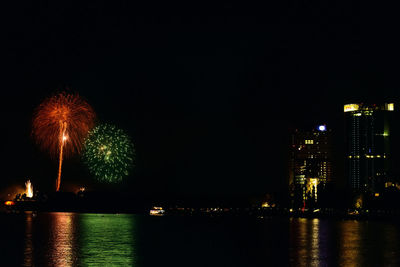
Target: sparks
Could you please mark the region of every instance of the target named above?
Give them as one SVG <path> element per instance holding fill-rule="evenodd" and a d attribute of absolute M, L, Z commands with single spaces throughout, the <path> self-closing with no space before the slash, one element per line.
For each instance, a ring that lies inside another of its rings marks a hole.
<path fill-rule="evenodd" d="M 108 182 L 119 182 L 125 177 L 129 175 L 129 172 L 133 165 L 134 155 L 134 147 L 128 135 L 123 131 L 110 124 L 101 124 L 90 131 L 85 143 L 83 157 L 83 158 L 90 171 L 98 180 Z"/>
<path fill-rule="evenodd" d="M 26 188 L 25 195 L 26 193 L 26 197 L 31 198 L 33 197 L 33 187 L 30 180 L 28 180 L 25 184 Z"/>
<path fill-rule="evenodd" d="M 35 113 L 33 120 L 33 128 L 32 133 L 38 145 L 44 150 L 48 151 L 53 157 L 58 156 L 58 173 L 56 183 L 56 191 L 59 191 L 61 182 L 61 173 L 63 158 L 74 153 L 80 153 L 83 140 L 94 125 L 95 114 L 92 108 L 87 102 L 77 95 L 69 94 L 63 92 L 47 99 L 40 104 Z"/>

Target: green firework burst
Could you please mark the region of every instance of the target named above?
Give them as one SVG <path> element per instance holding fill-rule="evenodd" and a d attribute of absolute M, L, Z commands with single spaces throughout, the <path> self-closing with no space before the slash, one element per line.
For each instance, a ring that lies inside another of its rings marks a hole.
<path fill-rule="evenodd" d="M 128 135 L 122 130 L 110 124 L 100 124 L 91 131 L 89 133 L 85 141 L 83 159 L 87 166 L 91 174 L 95 176 L 98 180 L 106 182 L 120 182 L 125 177 L 129 175 L 129 172 L 133 166 L 135 152 L 134 147 Z"/>

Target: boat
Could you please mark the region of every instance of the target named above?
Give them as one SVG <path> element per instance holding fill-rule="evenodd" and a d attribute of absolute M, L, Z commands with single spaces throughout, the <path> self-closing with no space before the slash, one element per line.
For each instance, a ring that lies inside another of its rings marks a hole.
<path fill-rule="evenodd" d="M 161 207 L 154 207 L 151 209 L 149 214 L 153 216 L 163 216 L 165 214 L 165 210 Z"/>

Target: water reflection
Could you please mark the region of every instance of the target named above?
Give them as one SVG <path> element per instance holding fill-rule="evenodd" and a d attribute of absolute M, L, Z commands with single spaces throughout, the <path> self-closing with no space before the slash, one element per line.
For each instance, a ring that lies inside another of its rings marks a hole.
<path fill-rule="evenodd" d="M 290 253 L 291 265 L 298 266 L 320 266 L 321 264 L 320 237 L 320 219 L 314 219 L 310 220 L 308 219 L 300 218 L 298 219 L 291 219 L 290 238 L 291 247 L 290 248 Z"/>
<path fill-rule="evenodd" d="M 84 266 L 90 266 L 94 264 L 104 264 L 104 266 L 133 266 L 135 262 L 133 231 L 133 215 L 97 214 L 82 214 L 80 217 L 80 225 L 81 229 L 80 238 L 80 264 Z"/>
<path fill-rule="evenodd" d="M 216 227 L 218 221 L 210 220 L 191 219 L 188 224 L 187 218 L 176 218 L 170 217 L 158 218 L 130 215 L 101 214 L 47 213 L 39 213 L 36 217 L 32 214 L 4 217 L 3 224 L 1 235 L 6 242 L 11 240 L 20 245 L 4 245 L 1 250 L 12 264 L 2 264 L 6 266 L 100 266 L 135 266 L 146 263 L 150 263 L 170 265 L 178 263 L 185 267 L 193 259 L 205 266 L 215 266 L 219 265 L 240 266 L 245 265 L 258 266 L 257 263 L 268 263 L 274 258 L 284 261 L 287 257 L 287 240 L 288 227 L 284 218 L 277 220 L 270 218 L 271 222 L 264 228 L 236 226 L 238 221 L 221 219 L 218 223 L 223 222 L 224 227 Z M 330 220 L 290 218 L 289 258 L 291 266 L 400 266 L 400 248 L 398 227 L 394 222 L 377 221 Z M 259 246 L 263 246 L 262 251 L 273 251 L 273 258 L 264 252 L 258 259 Z M 234 228 L 236 237 L 231 237 Z M 288 264 L 283 261 L 279 266 Z M 246 223 L 251 219 L 245 217 Z M 224 264 L 216 260 L 221 259 Z M 140 227 L 140 231 L 134 230 Z"/>
<path fill-rule="evenodd" d="M 25 226 L 23 256 L 22 266 L 90 266 L 94 265 L 115 266 L 131 266 L 135 263 L 134 259 L 133 228 L 133 215 L 99 214 L 83 214 L 56 212 L 54 213 L 42 213 L 37 215 L 32 213 L 25 213 Z"/>
<path fill-rule="evenodd" d="M 24 247 L 24 259 L 23 266 L 33 266 L 33 254 L 33 247 L 32 232 L 33 234 L 32 228 L 32 224 L 33 218 L 32 212 L 26 212 L 25 215 L 25 228 Z"/>
<path fill-rule="evenodd" d="M 320 259 L 320 243 L 319 236 L 320 238 L 319 231 L 320 220 L 318 219 L 313 219 L 311 223 L 311 233 L 312 237 L 311 246 L 311 257 L 312 261 L 319 265 Z"/>
<path fill-rule="evenodd" d="M 396 253 L 392 250 L 400 248 L 399 239 L 399 234 L 397 225 L 392 224 L 383 229 L 383 234 L 386 238 L 383 248 L 383 263 L 387 265 L 399 266 L 400 264 L 400 260 L 397 252 L 397 256 Z"/>
<path fill-rule="evenodd" d="M 340 265 L 345 266 L 360 266 L 362 259 L 360 254 L 362 247 L 361 249 L 362 224 L 366 222 L 352 221 L 344 221 L 340 223 L 340 257 L 339 261 Z"/>
<path fill-rule="evenodd" d="M 50 223 L 51 221 L 49 240 L 49 245 L 50 249 L 49 254 L 49 261 L 50 265 L 55 266 L 73 266 L 76 261 L 76 231 L 75 233 L 76 225 L 75 226 L 77 214 L 71 213 L 63 213 L 58 212 L 54 213 L 50 213 Z"/>
<path fill-rule="evenodd" d="M 400 249 L 398 229 L 391 222 L 345 220 L 341 221 L 297 218 L 293 218 L 290 222 L 290 265 L 295 266 L 325 266 L 329 265 L 348 266 L 383 266 L 392 265 L 397 266 L 399 263 Z"/>

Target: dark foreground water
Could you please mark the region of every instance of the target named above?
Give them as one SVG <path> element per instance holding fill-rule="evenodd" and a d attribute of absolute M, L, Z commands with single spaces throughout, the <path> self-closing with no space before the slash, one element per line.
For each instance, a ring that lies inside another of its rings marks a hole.
<path fill-rule="evenodd" d="M 117 214 L 38 213 L 40 214 L 0 215 L 0 266 L 222 266 L 396 266 L 400 266 L 400 241 L 399 228 L 394 222 L 308 219 L 294 219 L 275 217 L 259 219 L 255 218 L 157 217 Z"/>

